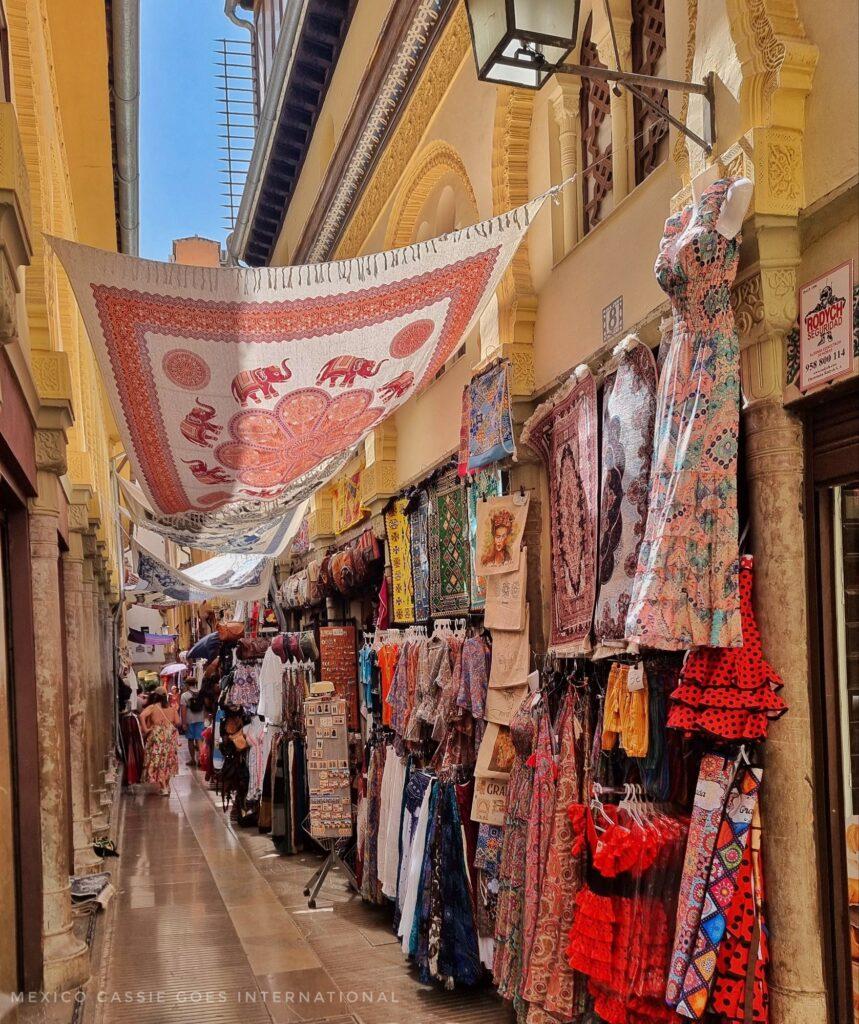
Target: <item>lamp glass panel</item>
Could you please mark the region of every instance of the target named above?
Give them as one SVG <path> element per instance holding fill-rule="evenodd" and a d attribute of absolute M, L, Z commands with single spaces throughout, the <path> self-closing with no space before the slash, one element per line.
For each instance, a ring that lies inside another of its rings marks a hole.
<path fill-rule="evenodd" d="M 507 26 L 505 4 L 504 0 L 468 0 L 467 9 L 473 36 L 476 62 L 479 72 L 483 70 L 491 58 L 496 48 L 506 36 Z"/>
<path fill-rule="evenodd" d="M 570 47 L 563 51 L 565 55 L 576 41 L 573 36 L 579 0 L 514 0 L 514 7 L 515 31 L 525 35 L 540 35 L 569 40 Z"/>
<path fill-rule="evenodd" d="M 534 68 L 525 66 L 517 67 L 492 63 L 484 75 L 485 80 L 498 83 L 527 88 L 537 89 L 542 85 L 547 75 Z"/>

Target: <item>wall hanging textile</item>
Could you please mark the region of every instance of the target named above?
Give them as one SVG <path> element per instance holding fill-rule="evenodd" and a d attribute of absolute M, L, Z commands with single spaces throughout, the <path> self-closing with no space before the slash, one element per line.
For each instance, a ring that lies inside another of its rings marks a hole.
<path fill-rule="evenodd" d="M 525 628 L 526 595 L 527 589 L 527 548 L 522 548 L 518 571 L 487 577 L 487 593 L 484 620 L 485 628 L 518 632 Z"/>
<path fill-rule="evenodd" d="M 412 568 L 412 555 L 410 538 L 409 521 L 404 512 L 409 500 L 402 498 L 396 500 L 385 514 L 385 524 L 391 568 L 393 597 L 391 608 L 393 621 L 397 623 L 410 623 L 414 621 L 415 615 Z"/>
<path fill-rule="evenodd" d="M 506 360 L 474 377 L 467 386 L 463 401 L 463 433 L 467 438 L 467 461 L 464 471 L 470 473 L 516 454 L 513 430 L 510 391 L 510 364 Z"/>
<path fill-rule="evenodd" d="M 460 477 L 465 477 L 468 473 L 469 447 L 470 407 L 470 396 L 469 385 L 464 385 L 462 395 L 460 429 L 457 468 L 457 472 Z"/>
<path fill-rule="evenodd" d="M 430 593 L 429 580 L 430 576 L 429 557 L 429 493 L 422 489 L 410 503 L 416 503 L 416 507 L 408 513 L 412 568 L 413 592 L 416 621 L 424 621 L 430 617 Z"/>
<path fill-rule="evenodd" d="M 742 644 L 738 582 L 737 458 L 739 423 L 739 343 L 730 302 L 730 287 L 738 270 L 739 238 L 725 239 L 715 227 L 732 181 L 720 180 L 705 189 L 697 206 L 690 205 L 667 220 L 655 268 L 657 280 L 670 297 L 674 313 L 674 333 L 659 383 L 653 463 L 646 534 L 642 544 L 627 624 L 627 637 L 644 646 L 673 649 L 701 646 L 728 647 Z"/>
<path fill-rule="evenodd" d="M 594 617 L 595 658 L 609 656 L 626 650 L 626 621 L 639 554 L 647 521 L 648 491 L 652 454 L 657 382 L 655 361 L 650 349 L 635 339 L 631 348 L 622 355 L 617 369 L 606 378 L 603 393 L 602 469 L 598 563 L 599 594 Z"/>
<path fill-rule="evenodd" d="M 134 540 L 131 546 L 136 574 L 148 582 L 154 595 L 159 593 L 178 601 L 189 601 L 199 603 L 213 596 L 226 597 L 233 600 L 257 601 L 268 593 L 274 563 L 273 559 L 255 555 L 220 555 L 183 571 L 171 567 Z"/>
<path fill-rule="evenodd" d="M 515 572 L 519 567 L 521 543 L 525 528 L 530 498 L 529 494 L 515 493 L 507 496 L 491 498 L 478 502 L 477 515 L 476 563 L 479 571 L 485 576 Z"/>
<path fill-rule="evenodd" d="M 589 652 L 591 627 L 596 591 L 597 470 L 598 461 L 595 382 L 591 373 L 584 368 L 563 387 L 552 400 L 540 406 L 524 426 L 520 440 L 542 456 L 548 470 L 550 505 L 552 569 L 552 614 L 550 650 L 559 656 L 573 656 Z"/>
<path fill-rule="evenodd" d="M 290 508 L 281 508 L 264 518 L 257 515 L 254 502 L 248 501 L 246 517 L 234 523 L 225 520 L 219 527 L 201 527 L 196 513 L 177 516 L 159 516 L 152 511 L 141 489 L 134 483 L 114 473 L 123 500 L 117 512 L 141 527 L 151 531 L 181 546 L 190 546 L 223 553 L 268 555 L 272 557 L 301 554 L 296 545 L 303 524 L 306 532 L 306 521 L 307 498 Z"/>
<path fill-rule="evenodd" d="M 50 240 L 69 277 L 97 357 L 128 457 L 152 508 L 160 514 L 209 513 L 217 525 L 216 513 L 250 497 L 261 502 L 260 511 L 289 503 L 310 474 L 323 475 L 326 460 L 348 450 L 429 381 L 463 343 L 501 279 L 531 221 L 548 194 L 510 212 L 442 237 L 396 250 L 328 264 L 262 269 L 202 268 L 143 260 L 58 239 Z"/>
<path fill-rule="evenodd" d="M 346 705 L 349 729 L 356 732 L 359 728 L 356 629 L 351 625 L 345 626 L 327 626 L 319 628 L 320 680 L 333 683 L 336 697 L 346 700 Z"/>
<path fill-rule="evenodd" d="M 470 601 L 470 552 L 465 491 L 455 472 L 451 471 L 441 476 L 432 488 L 429 519 L 430 609 L 433 616 L 449 614 L 464 614 L 468 612 Z"/>
<path fill-rule="evenodd" d="M 486 596 L 486 577 L 478 571 L 476 564 L 477 551 L 478 505 L 483 499 L 502 495 L 502 483 L 500 470 L 484 470 L 475 474 L 467 490 L 469 537 L 471 556 L 471 610 L 479 610 L 485 606 Z"/>
<path fill-rule="evenodd" d="M 341 534 L 362 521 L 368 511 L 361 505 L 361 471 L 360 470 L 336 481 L 333 487 L 332 506 L 333 529 L 335 534 Z"/>

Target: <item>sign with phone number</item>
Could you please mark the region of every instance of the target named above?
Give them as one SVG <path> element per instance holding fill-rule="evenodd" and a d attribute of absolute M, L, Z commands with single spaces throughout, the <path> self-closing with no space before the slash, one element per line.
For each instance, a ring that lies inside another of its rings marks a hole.
<path fill-rule="evenodd" d="M 853 261 L 848 261 L 800 288 L 799 303 L 800 352 L 799 388 L 802 392 L 851 374 L 853 367 Z"/>

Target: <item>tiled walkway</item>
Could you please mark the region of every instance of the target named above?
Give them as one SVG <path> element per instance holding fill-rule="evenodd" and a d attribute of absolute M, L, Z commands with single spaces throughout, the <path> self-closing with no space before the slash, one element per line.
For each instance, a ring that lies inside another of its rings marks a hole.
<path fill-rule="evenodd" d="M 211 792 L 187 771 L 175 779 L 170 799 L 142 793 L 126 796 L 118 866 L 116 912 L 103 952 L 107 960 L 96 1016 L 97 1024 L 179 1024 L 205 1021 L 213 1024 L 324 1021 L 330 1024 L 504 1024 L 513 1018 L 490 988 L 471 993 L 421 986 L 390 930 L 390 910 L 370 907 L 350 893 L 340 876 L 330 875 L 313 911 L 309 910 L 302 889 L 320 861 L 312 856 L 281 857 L 265 836 L 233 829 Z"/>

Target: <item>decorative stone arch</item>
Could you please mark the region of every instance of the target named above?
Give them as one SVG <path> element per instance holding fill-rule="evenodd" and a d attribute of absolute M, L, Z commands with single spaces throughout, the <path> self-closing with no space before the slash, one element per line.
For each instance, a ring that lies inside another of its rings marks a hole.
<path fill-rule="evenodd" d="M 475 223 L 479 217 L 477 201 L 465 166 L 458 152 L 448 142 L 437 140 L 430 143 L 418 153 L 407 170 L 389 216 L 385 237 L 385 249 L 405 246 L 414 242 L 420 216 L 437 186 L 447 177 L 452 177 L 454 188 L 469 206 Z"/>
<path fill-rule="evenodd" d="M 529 201 L 529 150 L 534 98 L 533 92 L 500 86 L 497 91 L 493 141 L 492 166 L 493 214 L 499 214 Z M 525 235 L 497 290 L 498 338 L 502 353 L 510 358 L 512 365 L 512 389 L 515 396 L 531 396 L 535 386 L 533 345 L 537 306 L 530 264 L 528 235 Z"/>

